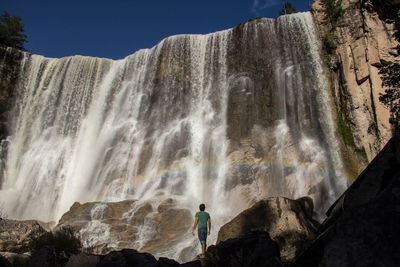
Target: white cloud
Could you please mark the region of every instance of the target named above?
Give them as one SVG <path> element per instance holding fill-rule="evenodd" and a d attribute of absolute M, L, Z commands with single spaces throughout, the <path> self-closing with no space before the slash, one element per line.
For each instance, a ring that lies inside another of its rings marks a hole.
<path fill-rule="evenodd" d="M 251 10 L 256 16 L 259 16 L 261 11 L 265 9 L 276 5 L 279 4 L 279 0 L 254 0 L 253 3 Z"/>

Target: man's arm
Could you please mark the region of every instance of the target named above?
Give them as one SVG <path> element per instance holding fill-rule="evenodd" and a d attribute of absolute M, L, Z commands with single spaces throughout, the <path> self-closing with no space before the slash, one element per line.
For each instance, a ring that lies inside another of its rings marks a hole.
<path fill-rule="evenodd" d="M 199 218 L 197 217 L 196 216 L 195 220 L 192 232 L 192 235 L 194 235 L 194 232 L 198 223 Z"/>
<path fill-rule="evenodd" d="M 208 235 L 210 235 L 211 225 L 211 220 L 212 219 L 208 218 Z"/>

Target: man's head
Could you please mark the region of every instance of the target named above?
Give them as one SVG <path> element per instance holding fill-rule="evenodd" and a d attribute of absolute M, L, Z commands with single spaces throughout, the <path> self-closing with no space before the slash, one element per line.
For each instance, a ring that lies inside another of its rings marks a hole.
<path fill-rule="evenodd" d="M 205 204 L 200 204 L 199 209 L 201 210 L 199 211 L 204 211 L 205 209 Z"/>

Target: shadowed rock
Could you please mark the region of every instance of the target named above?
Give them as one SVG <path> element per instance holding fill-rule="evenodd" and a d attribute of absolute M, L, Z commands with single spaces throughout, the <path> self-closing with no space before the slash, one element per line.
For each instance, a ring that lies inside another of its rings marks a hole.
<path fill-rule="evenodd" d="M 231 239 L 209 247 L 202 262 L 202 266 L 210 267 L 226 266 L 234 267 L 239 266 L 263 266 L 267 267 L 283 266 L 280 262 L 279 251 L 278 245 L 270 238 L 267 232 L 261 231 L 253 231 L 236 238 Z"/>
<path fill-rule="evenodd" d="M 400 250 L 398 243 L 400 235 L 400 130 L 398 128 L 396 134 L 368 166 L 359 177 L 336 202 L 327 213 L 328 217 L 320 230 L 321 234 L 299 257 L 293 266 L 398 266 L 400 259 Z"/>
<path fill-rule="evenodd" d="M 256 229 L 260 229 L 268 232 L 273 240 L 279 244 L 281 257 L 284 262 L 292 261 L 299 250 L 306 242 L 314 238 L 318 227 L 318 223 L 312 219 L 313 209 L 311 198 L 304 198 L 297 200 L 292 200 L 281 197 L 269 198 L 258 202 L 254 205 L 241 213 L 221 228 L 218 234 L 218 242 L 224 241 L 230 238 L 234 238 L 246 233 L 251 230 Z"/>
<path fill-rule="evenodd" d="M 30 251 L 29 243 L 35 238 L 46 232 L 39 222 L 33 220 L 21 221 L 2 219 L 0 221 L 0 251 L 9 252 L 22 253 Z"/>
<path fill-rule="evenodd" d="M 28 266 L 28 263 L 30 256 L 25 254 L 20 254 L 8 252 L 0 252 L 0 266 L 4 267 L 9 266 L 17 266 L 21 267 Z"/>

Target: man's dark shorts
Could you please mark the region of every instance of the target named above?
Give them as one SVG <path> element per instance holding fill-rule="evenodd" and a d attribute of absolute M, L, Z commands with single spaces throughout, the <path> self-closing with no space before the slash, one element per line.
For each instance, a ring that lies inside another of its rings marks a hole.
<path fill-rule="evenodd" d="M 207 235 L 207 228 L 198 228 L 198 237 L 201 243 L 206 243 Z"/>

